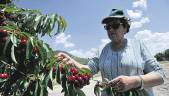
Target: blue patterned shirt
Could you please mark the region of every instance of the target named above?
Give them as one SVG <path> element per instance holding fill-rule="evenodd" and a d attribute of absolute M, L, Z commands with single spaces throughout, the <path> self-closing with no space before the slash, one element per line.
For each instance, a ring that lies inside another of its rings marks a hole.
<path fill-rule="evenodd" d="M 112 44 L 111 42 L 106 45 L 103 49 L 101 53 L 99 58 L 95 58 L 91 59 L 88 63 L 89 68 L 91 69 L 93 74 L 95 74 L 99 71 L 101 71 L 102 79 L 105 78 L 106 78 L 109 80 L 111 80 L 116 77 L 122 75 L 131 76 L 142 75 L 151 72 L 158 72 L 161 76 L 163 80 L 164 74 L 164 73 L 162 69 L 159 65 L 159 64 L 156 60 L 151 54 L 143 42 L 139 40 L 129 39 L 125 39 L 125 47 L 117 51 L 113 51 L 112 48 Z M 142 89 L 143 93 L 144 91 L 145 96 L 154 96 L 152 88 Z"/>

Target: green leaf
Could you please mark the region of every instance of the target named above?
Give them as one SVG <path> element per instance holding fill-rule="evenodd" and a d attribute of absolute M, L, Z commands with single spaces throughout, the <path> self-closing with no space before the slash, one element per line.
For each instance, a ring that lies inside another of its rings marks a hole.
<path fill-rule="evenodd" d="M 50 28 L 53 29 L 55 25 L 57 14 L 53 14 L 50 18 L 51 18 Z"/>
<path fill-rule="evenodd" d="M 109 80 L 107 78 L 103 78 L 103 80 L 105 83 L 109 83 Z"/>
<path fill-rule="evenodd" d="M 24 83 L 24 88 L 27 89 L 30 83 L 31 82 L 27 82 L 26 79 Z"/>
<path fill-rule="evenodd" d="M 80 72 L 86 74 L 91 74 L 91 70 L 90 70 L 86 68 L 83 68 L 79 69 Z"/>
<path fill-rule="evenodd" d="M 5 45 L 3 51 L 4 56 L 6 52 L 6 50 L 11 39 L 8 37 L 7 42 L 6 40 Z"/>
<path fill-rule="evenodd" d="M 66 75 L 62 75 L 61 78 L 61 84 L 63 89 L 66 95 L 68 93 L 67 84 L 67 80 Z"/>
<path fill-rule="evenodd" d="M 34 42 L 34 38 L 33 37 L 29 37 L 29 39 L 33 47 L 35 46 L 33 40 Z"/>
<path fill-rule="evenodd" d="M 12 45 L 11 50 L 11 57 L 14 62 L 17 63 L 15 56 L 14 52 L 15 53 L 14 51 L 14 47 L 16 46 Z"/>
<path fill-rule="evenodd" d="M 67 26 L 65 19 L 61 17 L 62 25 L 62 29 L 64 32 Z"/>
<path fill-rule="evenodd" d="M 100 90 L 99 86 L 95 86 L 94 88 L 94 92 L 95 96 L 100 96 Z"/>
<path fill-rule="evenodd" d="M 57 71 L 56 76 L 57 74 L 56 79 L 57 83 L 60 84 L 61 84 L 61 82 L 60 71 L 59 64 L 56 64 Z"/>
<path fill-rule="evenodd" d="M 37 30 L 39 22 L 41 21 L 41 17 L 43 17 L 41 15 L 37 15 L 34 21 L 35 21 L 34 28 L 34 30 Z"/>
<path fill-rule="evenodd" d="M 79 88 L 76 89 L 78 96 L 86 96 L 84 92 Z"/>
<path fill-rule="evenodd" d="M 77 95 L 76 90 L 73 84 L 71 83 L 69 84 L 68 85 L 68 90 L 69 96 L 76 96 Z"/>
<path fill-rule="evenodd" d="M 13 24 L 9 24 L 6 26 L 3 27 L 9 31 L 16 30 L 19 28 L 15 25 Z"/>
<path fill-rule="evenodd" d="M 11 41 L 15 47 L 16 45 L 17 47 L 17 39 L 15 35 L 13 34 L 10 35 Z"/>
<path fill-rule="evenodd" d="M 61 25 L 62 27 L 61 23 L 62 24 L 60 20 L 59 15 L 57 18 L 57 22 L 58 26 L 57 27 L 57 31 L 55 35 L 56 35 L 61 32 Z"/>
<path fill-rule="evenodd" d="M 35 87 L 35 96 L 40 96 L 41 88 L 39 82 L 37 80 Z"/>
<path fill-rule="evenodd" d="M 48 82 L 48 87 L 52 90 L 53 90 L 53 86 L 52 81 L 50 78 Z"/>
<path fill-rule="evenodd" d="M 44 64 L 46 59 L 47 59 L 47 53 L 44 47 L 43 46 L 43 41 L 37 41 L 37 46 L 39 50 L 40 54 L 40 56 L 42 64 Z"/>
<path fill-rule="evenodd" d="M 113 94 L 111 88 L 111 87 L 106 86 L 102 91 L 107 93 L 108 95 L 112 95 Z"/>
<path fill-rule="evenodd" d="M 15 7 L 6 7 L 5 10 L 6 12 L 10 13 L 19 11 L 20 10 Z"/>
<path fill-rule="evenodd" d="M 27 41 L 26 52 L 26 59 L 29 59 L 30 53 L 31 49 L 32 50 L 31 46 L 31 42 L 29 38 Z"/>

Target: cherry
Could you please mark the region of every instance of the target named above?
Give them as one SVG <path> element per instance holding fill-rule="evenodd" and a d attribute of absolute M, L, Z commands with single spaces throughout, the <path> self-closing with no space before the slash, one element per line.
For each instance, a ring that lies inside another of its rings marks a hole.
<path fill-rule="evenodd" d="M 60 64 L 59 67 L 61 73 L 64 74 L 65 72 L 65 71 L 62 64 Z"/>
<path fill-rule="evenodd" d="M 76 75 L 78 72 L 77 68 L 73 67 L 72 68 L 71 66 L 70 71 L 73 75 Z"/>
<path fill-rule="evenodd" d="M 53 71 L 55 74 L 56 70 L 56 65 L 53 65 Z"/>
<path fill-rule="evenodd" d="M 67 77 L 68 81 L 72 82 L 77 79 L 76 78 L 75 76 L 74 76 L 69 76 Z"/>
<path fill-rule="evenodd" d="M 84 79 L 80 76 L 79 75 L 78 80 L 82 86 L 83 84 L 84 86 L 85 82 Z"/>
<path fill-rule="evenodd" d="M 23 45 L 26 45 L 27 43 L 28 38 L 23 36 L 22 38 L 21 36 L 21 42 L 19 42 Z"/>
<path fill-rule="evenodd" d="M 2 34 L 2 36 L 7 36 L 8 35 L 7 30 L 3 29 L 1 31 L 0 29 L 0 34 Z"/>
<path fill-rule="evenodd" d="M 10 76 L 6 73 L 2 73 L 4 74 L 0 74 L 0 78 L 5 79 L 9 77 Z"/>
<path fill-rule="evenodd" d="M 33 52 L 32 50 L 33 54 L 39 53 L 39 49 L 37 47 L 33 47 Z"/>

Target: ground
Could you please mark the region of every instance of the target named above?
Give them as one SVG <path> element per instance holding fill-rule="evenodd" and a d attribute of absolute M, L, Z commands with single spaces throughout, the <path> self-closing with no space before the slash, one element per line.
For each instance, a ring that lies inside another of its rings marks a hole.
<path fill-rule="evenodd" d="M 161 85 L 154 87 L 154 90 L 155 96 L 169 96 L 169 62 L 165 61 L 164 62 L 160 62 L 161 64 L 161 66 L 164 70 L 166 76 L 165 81 L 165 83 Z M 91 80 L 90 84 L 89 86 L 85 86 L 82 90 L 85 92 L 86 96 L 95 96 L 93 90 L 95 88 L 93 88 L 96 83 L 95 81 Z M 62 92 L 61 94 L 61 89 L 60 85 L 56 85 L 55 87 L 54 85 L 54 90 L 49 90 L 49 96 L 64 96 Z M 93 78 L 96 80 L 101 80 L 101 77 L 98 75 Z"/>

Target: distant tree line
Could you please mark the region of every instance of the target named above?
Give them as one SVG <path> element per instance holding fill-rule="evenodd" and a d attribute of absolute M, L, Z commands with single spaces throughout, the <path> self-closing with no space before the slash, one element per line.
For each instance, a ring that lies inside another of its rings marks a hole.
<path fill-rule="evenodd" d="M 169 61 L 169 49 L 168 49 L 163 52 L 157 53 L 155 56 L 155 58 L 159 61 L 167 61 L 165 60 Z"/>

